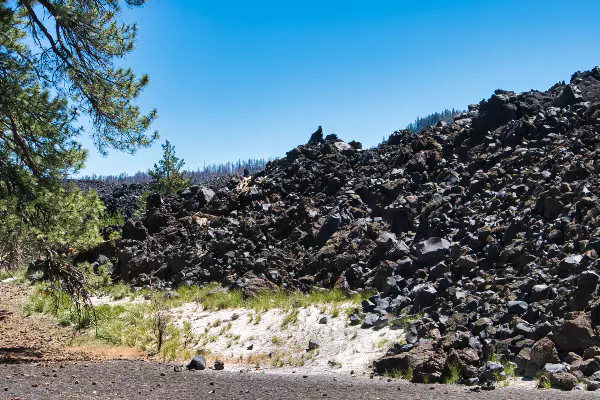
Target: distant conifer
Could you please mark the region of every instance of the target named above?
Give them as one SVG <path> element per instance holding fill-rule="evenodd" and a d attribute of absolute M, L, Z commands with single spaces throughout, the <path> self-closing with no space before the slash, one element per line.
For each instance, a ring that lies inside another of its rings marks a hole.
<path fill-rule="evenodd" d="M 184 165 L 184 160 L 177 157 L 175 153 L 175 148 L 168 140 L 162 145 L 163 153 L 163 157 L 158 164 L 154 164 L 154 168 L 147 173 L 153 178 L 152 187 L 155 192 L 168 195 L 173 194 L 183 189 L 189 185 L 190 180 L 185 177 L 185 173 L 182 169 Z"/>

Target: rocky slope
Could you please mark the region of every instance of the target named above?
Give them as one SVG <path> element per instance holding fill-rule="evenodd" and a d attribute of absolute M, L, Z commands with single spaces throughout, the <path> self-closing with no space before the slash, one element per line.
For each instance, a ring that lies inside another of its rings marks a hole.
<path fill-rule="evenodd" d="M 94 190 L 98 193 L 98 197 L 105 203 L 107 212 L 111 214 L 120 213 L 126 218 L 131 218 L 138 208 L 138 200 L 143 194 L 149 190 L 149 184 L 145 183 L 135 184 L 121 184 L 117 185 L 108 183 L 102 181 L 86 180 L 76 180 L 75 183 L 85 194 L 90 190 Z"/>
<path fill-rule="evenodd" d="M 372 288 L 379 293 L 363 304 L 364 322 L 355 314 L 351 322 L 375 328 L 392 323 L 402 326 L 394 316 L 417 314 L 423 317 L 408 327 L 407 343 L 394 345 L 385 358 L 375 363 L 375 371 L 412 370 L 415 381 L 437 382 L 456 369 L 469 384 L 500 379 L 504 366 L 486 361 L 494 353 L 516 362 L 519 373 L 534 376 L 544 369 L 553 386 L 573 388 L 580 377 L 600 381 L 599 303 L 597 298 L 600 243 L 600 157 L 600 68 L 573 75 L 569 84 L 561 83 L 544 92 L 533 91 L 519 94 L 500 90 L 455 118 L 454 123 L 433 126 L 417 136 L 405 131 L 396 132 L 378 148 L 363 150 L 358 142 L 345 143 L 333 135 L 323 138 L 321 130 L 314 133 L 309 142 L 290 151 L 284 158 L 269 163 L 265 171 L 249 179 L 233 178 L 222 188 L 192 187 L 174 198 L 148 197 L 148 210 L 142 220 L 126 222 L 121 240 L 107 254 L 115 264 L 115 275 L 136 285 L 164 286 L 214 281 L 249 292 L 275 286 L 305 290 L 315 286 L 353 290 Z"/>
<path fill-rule="evenodd" d="M 139 199 L 145 194 L 151 191 L 150 183 L 115 184 L 97 180 L 74 180 L 75 184 L 86 194 L 89 190 L 95 190 L 98 194 L 99 198 L 105 203 L 107 213 L 112 214 L 120 213 L 127 219 L 131 218 L 139 207 Z M 229 183 L 229 176 L 219 176 L 206 181 L 202 185 L 215 190 L 225 186 Z"/>

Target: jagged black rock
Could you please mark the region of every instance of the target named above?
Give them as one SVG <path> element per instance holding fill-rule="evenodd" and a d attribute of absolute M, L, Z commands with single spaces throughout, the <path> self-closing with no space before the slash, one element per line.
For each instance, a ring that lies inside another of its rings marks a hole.
<path fill-rule="evenodd" d="M 283 158 L 270 162 L 264 171 L 250 178 L 233 177 L 223 186 L 212 189 L 194 187 L 174 197 L 150 199 L 144 219 L 128 222 L 122 239 L 106 253 L 114 263 L 115 275 L 136 285 L 168 286 L 216 281 L 234 289 L 259 283 L 306 291 L 315 286 L 345 290 L 375 289 L 379 294 L 364 302 L 365 327 L 406 327 L 399 316 L 419 314 L 420 318 L 407 326 L 407 343 L 393 345 L 386 357 L 373 364 L 377 373 L 412 369 L 414 381 L 440 382 L 455 368 L 467 383 L 490 382 L 503 376 L 496 362 L 485 362 L 498 353 L 505 362 L 514 361 L 518 372 L 531 377 L 543 369 L 555 386 L 567 388 L 579 378 L 600 381 L 599 303 L 598 299 L 600 236 L 600 69 L 574 74 L 569 84 L 561 83 L 544 92 L 533 91 L 519 94 L 498 90 L 489 99 L 473 105 L 450 124 L 441 123 L 417 135 L 400 130 L 376 148 L 362 151 L 359 143 L 346 144 L 334 135 L 324 137 L 319 129 L 308 143 L 291 150 Z M 565 370 L 547 366 L 566 362 Z"/>

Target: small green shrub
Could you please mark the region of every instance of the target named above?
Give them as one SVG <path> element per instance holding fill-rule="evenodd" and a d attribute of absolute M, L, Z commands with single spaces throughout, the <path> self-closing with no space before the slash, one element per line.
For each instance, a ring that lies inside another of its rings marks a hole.
<path fill-rule="evenodd" d="M 105 211 L 100 221 L 100 227 L 105 228 L 111 226 L 123 226 L 125 222 L 125 219 L 123 215 L 120 211 L 115 212 L 111 212 Z"/>

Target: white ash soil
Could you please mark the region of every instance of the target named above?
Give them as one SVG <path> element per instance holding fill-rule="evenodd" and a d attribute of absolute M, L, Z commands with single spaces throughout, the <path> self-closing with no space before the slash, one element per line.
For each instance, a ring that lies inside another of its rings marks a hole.
<path fill-rule="evenodd" d="M 272 370 L 276 369 L 280 372 L 349 374 L 352 370 L 357 374 L 367 374 L 372 361 L 384 355 L 391 344 L 404 339 L 404 330 L 391 330 L 389 326 L 377 331 L 348 325 L 344 307 L 337 307 L 342 310 L 337 317 L 332 317 L 332 306 L 298 308 L 297 322 L 292 322 L 284 327 L 284 322 L 291 311 L 275 309 L 263 312 L 241 309 L 217 311 L 206 311 L 194 303 L 188 303 L 172 311 L 178 325 L 182 327 L 184 321 L 191 321 L 193 333 L 201 337 L 200 343 L 194 349 L 205 351 L 209 359 L 222 358 L 229 364 L 236 364 L 250 368 L 260 366 L 260 370 Z M 310 340 L 320 344 L 317 350 L 307 351 Z M 318 322 L 323 316 L 328 318 L 326 325 Z M 234 314 L 238 315 L 238 319 L 232 320 Z M 247 349 L 252 345 L 252 350 Z"/>
<path fill-rule="evenodd" d="M 240 308 L 215 311 L 203 309 L 198 303 L 191 302 L 170 310 L 174 325 L 182 329 L 185 322 L 189 322 L 197 339 L 189 350 L 204 353 L 210 368 L 216 359 L 224 361 L 226 370 L 242 370 L 273 374 L 332 375 L 346 375 L 353 374 L 358 377 L 368 377 L 372 370 L 372 362 L 383 356 L 391 344 L 405 339 L 405 331 L 386 327 L 380 330 L 362 329 L 358 326 L 349 326 L 346 311 L 354 306 L 349 303 L 335 306 L 329 305 L 296 308 L 298 312 L 297 322 L 290 323 L 284 327 L 284 322 L 293 310 L 272 309 L 268 311 L 258 311 Z M 116 300 L 105 296 L 94 299 L 94 304 L 123 305 L 148 301 L 140 297 Z M 533 389 L 536 385 L 535 380 L 512 378 L 499 385 Z M 308 343 L 312 340 L 319 344 L 319 349 L 308 351 Z M 319 324 L 322 317 L 327 317 L 327 324 Z M 333 318 L 334 310 L 340 314 Z M 179 360 L 182 365 L 189 360 Z"/>
<path fill-rule="evenodd" d="M 351 304 L 328 305 L 297 308 L 297 320 L 285 324 L 286 319 L 293 310 L 272 309 L 268 311 L 256 311 L 252 309 L 228 309 L 216 311 L 204 309 L 199 303 L 191 302 L 170 310 L 174 325 L 183 330 L 184 322 L 189 322 L 197 341 L 189 347 L 193 353 L 200 352 L 204 354 L 211 365 L 217 359 L 224 361 L 227 369 L 238 369 L 313 374 L 346 374 L 367 375 L 371 370 L 371 363 L 384 355 L 391 344 L 404 340 L 404 331 L 386 327 L 380 330 L 362 329 L 358 326 L 350 326 L 346 310 L 355 307 Z M 114 300 L 107 296 L 93 298 L 93 304 L 123 305 L 147 301 L 141 298 Z M 317 350 L 307 351 L 310 340 L 320 344 Z M 327 324 L 319 324 L 322 317 L 327 317 Z M 334 318 L 335 310 L 340 313 Z"/>
<path fill-rule="evenodd" d="M 215 359 L 224 360 L 226 369 L 241 369 L 261 371 L 277 374 L 292 373 L 310 375 L 347 375 L 352 373 L 356 376 L 368 377 L 372 370 L 371 363 L 384 355 L 391 344 L 405 340 L 405 330 L 385 328 L 379 330 L 365 329 L 347 324 L 348 318 L 345 311 L 353 307 L 350 303 L 336 306 L 313 306 L 306 308 L 298 308 L 298 322 L 285 327 L 281 326 L 291 311 L 278 309 L 261 312 L 245 309 L 232 309 L 217 311 L 204 310 L 201 306 L 195 303 L 188 303 L 180 307 L 170 310 L 176 325 L 182 329 L 184 321 L 190 321 L 194 334 L 202 339 L 193 349 L 204 352 L 211 368 Z M 510 378 L 499 385 L 532 389 L 536 387 L 536 380 L 517 378 Z M 308 344 L 312 339 L 319 344 L 319 348 L 312 352 L 307 351 Z M 321 317 L 327 317 L 327 324 L 318 324 Z M 337 317 L 331 317 L 335 308 L 341 311 Z M 210 343 L 210 338 L 216 335 L 216 340 Z M 256 323 L 258 314 L 262 317 Z M 249 345 L 253 345 L 252 350 L 248 350 Z M 238 318 L 231 319 L 236 313 Z M 277 360 L 283 360 L 282 366 Z"/>

